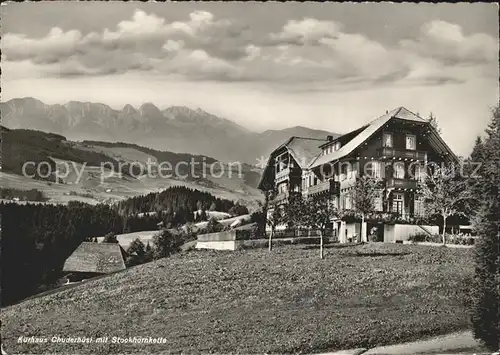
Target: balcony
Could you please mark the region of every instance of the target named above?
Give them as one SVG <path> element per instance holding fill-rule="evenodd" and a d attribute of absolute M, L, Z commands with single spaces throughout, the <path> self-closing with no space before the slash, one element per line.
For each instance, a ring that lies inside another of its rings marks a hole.
<path fill-rule="evenodd" d="M 275 183 L 277 184 L 281 182 L 285 181 L 289 179 L 300 179 L 301 177 L 301 169 L 296 167 L 287 167 L 275 174 Z"/>
<path fill-rule="evenodd" d="M 307 195 L 313 195 L 322 193 L 329 194 L 334 194 L 334 195 L 339 193 L 339 183 L 331 179 L 326 181 L 325 181 L 313 186 L 308 187 L 306 191 L 305 191 Z"/>
<path fill-rule="evenodd" d="M 404 179 L 392 178 L 388 178 L 386 182 L 386 187 L 389 188 L 394 188 L 413 189 L 417 189 L 417 180 Z"/>
<path fill-rule="evenodd" d="M 404 158 L 415 159 L 421 161 L 425 161 L 427 158 L 427 152 L 421 151 L 401 149 L 397 149 L 389 147 L 384 147 L 380 149 L 379 148 L 378 153 L 379 157 L 386 158 Z"/>
<path fill-rule="evenodd" d="M 276 182 L 278 182 L 282 181 L 286 179 L 290 173 L 290 168 L 285 168 L 280 171 L 276 173 L 275 178 Z"/>

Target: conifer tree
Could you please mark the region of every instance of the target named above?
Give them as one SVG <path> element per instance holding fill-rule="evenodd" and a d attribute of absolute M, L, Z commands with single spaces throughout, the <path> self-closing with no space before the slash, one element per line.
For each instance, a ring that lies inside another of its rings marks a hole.
<path fill-rule="evenodd" d="M 480 170 L 478 188 L 474 192 L 479 194 L 478 198 L 481 202 L 479 210 L 474 219 L 474 226 L 479 238 L 476 247 L 472 319 L 474 336 L 479 339 L 491 350 L 500 350 L 500 234 L 499 223 L 500 213 L 498 192 L 500 184 L 500 109 L 498 105 L 493 112 L 493 118 L 486 131 L 487 135 L 482 148 L 482 155 L 483 165 Z"/>

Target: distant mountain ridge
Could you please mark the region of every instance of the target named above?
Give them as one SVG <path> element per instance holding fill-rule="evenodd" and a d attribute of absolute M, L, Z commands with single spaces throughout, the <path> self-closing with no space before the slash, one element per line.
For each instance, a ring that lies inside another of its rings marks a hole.
<path fill-rule="evenodd" d="M 98 140 L 112 142 L 128 142 L 156 149 L 181 153 L 200 154 L 213 157 L 222 161 L 239 161 L 256 165 L 258 157 L 267 156 L 271 151 L 291 136 L 298 136 L 314 138 L 324 138 L 328 135 L 337 136 L 337 134 L 321 130 L 316 130 L 300 126 L 277 130 L 269 130 L 261 133 L 253 132 L 228 119 L 219 117 L 198 108 L 194 110 L 184 106 L 172 106 L 162 110 L 152 103 L 144 103 L 138 108 L 126 103 L 121 110 L 116 110 L 105 104 L 99 103 L 72 101 L 62 104 L 47 105 L 38 99 L 28 98 L 16 98 L 0 104 L 2 116 L 2 125 L 14 129 L 18 128 L 39 130 L 63 135 L 72 140 Z"/>

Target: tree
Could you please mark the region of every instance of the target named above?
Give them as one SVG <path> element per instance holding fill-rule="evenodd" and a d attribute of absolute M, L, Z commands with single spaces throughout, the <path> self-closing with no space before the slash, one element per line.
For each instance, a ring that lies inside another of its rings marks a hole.
<path fill-rule="evenodd" d="M 332 206 L 327 198 L 315 198 L 303 199 L 301 195 L 297 195 L 291 199 L 289 204 L 287 206 L 286 213 L 289 225 L 296 227 L 304 227 L 310 229 L 315 229 L 320 231 L 320 258 L 324 259 L 324 239 L 326 235 L 325 231 L 331 222 L 331 218 L 338 214 L 336 209 Z"/>
<path fill-rule="evenodd" d="M 200 213 L 199 214 L 199 221 L 207 221 L 208 218 L 205 209 L 202 209 Z"/>
<path fill-rule="evenodd" d="M 144 262 L 145 248 L 145 246 L 143 242 L 138 238 L 134 239 L 128 248 L 127 251 L 128 257 L 127 255 L 126 263 L 127 267 L 138 265 Z"/>
<path fill-rule="evenodd" d="M 102 243 L 118 243 L 118 241 L 115 234 L 112 232 L 109 233 L 104 236 Z"/>
<path fill-rule="evenodd" d="M 361 233 L 360 238 L 361 242 L 366 240 L 366 228 L 364 228 L 364 224 L 366 215 L 375 210 L 375 199 L 380 196 L 381 189 L 379 185 L 380 180 L 372 177 L 368 175 L 364 175 L 356 180 L 356 183 L 353 188 L 349 193 L 350 198 L 351 197 L 353 209 L 357 212 L 361 214 Z"/>
<path fill-rule="evenodd" d="M 268 208 L 266 218 L 266 223 L 270 228 L 268 247 L 268 251 L 272 251 L 272 241 L 275 234 L 276 227 L 281 224 L 285 221 L 285 215 L 284 210 L 282 205 L 278 205 L 280 206 L 274 206 L 271 211 Z"/>
<path fill-rule="evenodd" d="M 480 136 L 477 136 L 475 142 L 473 149 L 470 156 L 470 160 L 474 162 L 482 162 L 483 160 L 483 150 L 484 148 L 482 140 Z"/>
<path fill-rule="evenodd" d="M 138 238 L 134 239 L 127 249 L 127 252 L 130 254 L 135 253 L 140 257 L 144 256 L 145 252 L 145 246 L 143 242 Z"/>
<path fill-rule="evenodd" d="M 500 168 L 500 108 L 498 105 L 493 112 L 493 118 L 486 131 L 487 135 L 482 148 L 482 166 L 478 175 L 479 182 L 475 191 L 480 202 L 480 207 L 472 222 L 479 237 L 476 247 L 475 264 L 475 272 L 473 284 L 473 294 L 472 320 L 474 336 L 482 341 L 491 351 L 500 350 L 500 244 L 499 221 L 500 211 L 499 204 Z"/>
<path fill-rule="evenodd" d="M 215 217 L 211 217 L 207 224 L 206 229 L 206 233 L 214 233 L 222 231 L 223 227 L 223 226 L 220 222 L 219 223 Z"/>
<path fill-rule="evenodd" d="M 178 234 L 172 232 L 172 231 L 166 229 L 157 234 L 153 237 L 154 253 L 154 259 L 158 259 L 166 257 L 179 251 L 182 244 L 182 240 L 180 239 Z"/>
<path fill-rule="evenodd" d="M 439 127 L 437 119 L 435 115 L 434 115 L 431 111 L 427 120 L 434 129 L 440 134 L 442 133 L 440 127 Z"/>
<path fill-rule="evenodd" d="M 261 206 L 260 205 L 261 208 L 251 214 L 250 219 L 251 223 L 255 223 L 256 227 L 255 232 L 258 235 L 262 235 L 265 233 L 266 221 L 266 213 L 265 209 Z"/>
<path fill-rule="evenodd" d="M 210 205 L 209 211 L 216 211 L 216 206 L 215 202 L 211 202 L 213 203 Z"/>
<path fill-rule="evenodd" d="M 456 174 L 455 168 L 452 165 L 447 167 L 437 168 L 434 173 L 426 174 L 425 178 L 418 182 L 418 187 L 422 195 L 424 204 L 424 209 L 428 215 L 437 215 L 441 216 L 443 220 L 442 241 L 443 245 L 446 245 L 446 239 L 445 232 L 447 218 L 454 215 L 464 215 L 469 209 L 469 204 L 473 198 L 473 196 L 466 180 Z"/>
<path fill-rule="evenodd" d="M 306 199 L 306 210 L 307 212 L 303 219 L 306 225 L 312 228 L 320 230 L 320 258 L 323 259 L 324 257 L 323 245 L 324 245 L 325 232 L 327 228 L 330 223 L 332 217 L 337 215 L 336 209 L 332 206 L 327 198 L 321 198 L 317 199 Z"/>
<path fill-rule="evenodd" d="M 228 213 L 232 215 L 233 216 L 239 216 L 244 215 L 249 213 L 248 208 L 245 206 L 238 203 L 236 205 L 229 209 Z"/>
<path fill-rule="evenodd" d="M 148 262 L 153 260 L 154 257 L 153 250 L 149 242 L 150 241 L 148 241 L 145 247 L 144 260 L 144 262 Z"/>

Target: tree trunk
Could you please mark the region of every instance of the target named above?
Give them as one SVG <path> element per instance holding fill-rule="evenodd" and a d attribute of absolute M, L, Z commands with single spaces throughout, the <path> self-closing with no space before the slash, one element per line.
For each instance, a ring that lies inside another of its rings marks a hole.
<path fill-rule="evenodd" d="M 324 258 L 323 245 L 323 234 L 321 230 L 320 233 L 320 258 L 322 259 Z"/>
<path fill-rule="evenodd" d="M 365 239 L 365 235 L 363 227 L 364 225 L 364 223 L 365 217 L 363 212 L 362 215 L 360 230 L 360 240 L 362 243 Z"/>
<path fill-rule="evenodd" d="M 271 251 L 272 251 L 272 240 L 274 232 L 274 228 L 272 228 L 270 233 L 269 236 L 268 250 Z"/>
<path fill-rule="evenodd" d="M 446 245 L 446 237 L 445 233 L 446 225 L 446 219 L 447 219 L 443 214 L 443 223 L 442 240 L 442 244 L 443 246 Z"/>

